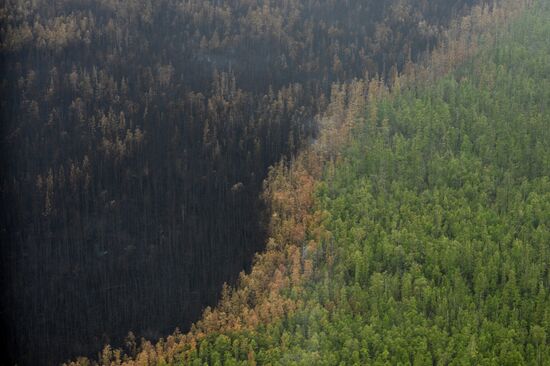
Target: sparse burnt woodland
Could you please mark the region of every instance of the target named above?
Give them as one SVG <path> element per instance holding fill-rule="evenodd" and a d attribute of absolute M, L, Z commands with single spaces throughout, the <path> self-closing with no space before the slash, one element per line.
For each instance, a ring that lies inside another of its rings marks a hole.
<path fill-rule="evenodd" d="M 8 336 L 8 359 L 24 364 L 52 364 L 80 354 L 93 354 L 106 342 L 119 343 L 129 330 L 152 339 L 188 325 L 198 317 L 205 306 L 216 303 L 223 282 L 233 282 L 240 271 L 249 267 L 253 253 L 262 249 L 265 241 L 264 209 L 259 197 L 268 168 L 283 157 L 289 157 L 316 135 L 315 116 L 326 107 L 332 84 L 368 75 L 390 76 L 437 42 L 439 30 L 475 1 L 438 0 L 346 1 L 179 0 L 141 1 L 93 0 L 38 1 L 6 0 L 0 8 L 1 118 L 1 209 L 2 327 Z"/>

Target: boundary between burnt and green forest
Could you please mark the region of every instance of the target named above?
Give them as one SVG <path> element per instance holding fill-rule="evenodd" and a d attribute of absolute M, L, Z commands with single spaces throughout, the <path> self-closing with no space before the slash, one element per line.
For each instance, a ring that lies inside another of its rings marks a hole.
<path fill-rule="evenodd" d="M 327 185 L 319 183 L 334 176 L 344 150 L 358 126 L 364 124 L 366 119 L 375 120 L 381 100 L 394 98 L 406 90 L 426 87 L 445 76 L 481 51 L 497 44 L 502 35 L 527 8 L 542 6 L 531 1 L 503 1 L 493 7 L 475 7 L 469 15 L 453 23 L 446 33 L 443 42 L 419 64 L 407 64 L 402 74 L 395 72 L 386 83 L 376 77 L 333 86 L 330 103 L 326 113 L 318 118 L 321 129 L 320 137 L 289 163 L 282 162 L 272 168 L 265 183 L 263 196 L 271 208 L 270 235 L 266 251 L 257 255 L 250 273 L 241 275 L 238 285 L 234 288 L 224 287 L 221 300 L 215 309 L 206 309 L 203 316 L 187 334 L 176 333 L 154 344 L 143 339 L 140 343 L 130 333 L 124 351 L 106 346 L 97 361 L 81 358 L 67 365 L 133 365 L 200 364 L 209 353 L 209 360 L 221 359 L 220 350 L 226 350 L 246 364 L 256 365 L 258 344 L 254 338 L 260 340 L 271 337 L 268 332 L 279 332 L 293 315 L 309 306 L 308 289 L 312 283 L 327 281 L 334 272 L 335 258 L 338 254 L 334 236 L 330 229 L 329 213 L 319 200 L 319 190 Z M 336 305 L 328 302 L 325 309 L 331 312 Z M 274 354 L 266 358 L 278 359 L 282 354 Z"/>

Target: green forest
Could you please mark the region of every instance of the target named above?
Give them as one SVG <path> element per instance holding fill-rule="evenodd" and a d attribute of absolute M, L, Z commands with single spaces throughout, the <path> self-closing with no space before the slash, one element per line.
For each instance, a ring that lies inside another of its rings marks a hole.
<path fill-rule="evenodd" d="M 272 173 L 271 188 L 289 184 L 297 196 L 306 186 L 312 186 L 309 220 L 302 233 L 284 234 L 299 238 L 295 250 L 281 249 L 272 241 L 266 252 L 286 251 L 290 268 L 273 271 L 278 295 L 264 293 L 283 310 L 270 321 L 240 327 L 231 317 L 232 308 L 260 293 L 250 279 L 243 278 L 244 289 L 226 292 L 215 321 L 233 325 L 210 332 L 206 323 L 215 319 L 207 312 L 191 337 L 176 334 L 157 344 L 144 343 L 138 350 L 133 342 L 130 355 L 106 347 L 99 362 L 104 365 L 134 362 L 138 364 L 220 365 L 550 365 L 550 5 L 540 1 L 518 18 L 479 38 L 478 51 L 437 80 L 399 79 L 383 91 L 380 82 L 370 82 L 368 101 L 355 117 L 347 141 L 338 147 L 337 158 L 325 160 L 314 183 L 303 177 L 310 157 L 294 161 L 294 173 L 279 165 L 279 173 L 292 182 L 283 183 Z M 285 198 L 279 190 L 273 202 L 304 202 Z M 265 253 L 253 267 L 265 266 Z M 253 270 L 249 277 L 262 278 Z"/>
<path fill-rule="evenodd" d="M 519 20 L 499 38 L 495 46 L 466 62 L 450 75 L 427 87 L 405 89 L 368 107 L 368 117 L 355 128 L 353 141 L 344 149 L 342 162 L 324 177 L 316 196 L 319 207 L 327 212 L 326 225 L 332 234 L 335 263 L 322 269 L 318 281 L 309 288 L 304 300 L 309 305 L 279 328 L 267 329 L 258 353 L 267 357 L 259 363 L 303 364 L 480 365 L 550 365 L 550 258 L 550 12 L 547 4 Z M 280 358 L 270 358 L 261 349 L 279 349 L 286 341 L 293 346 Z"/>

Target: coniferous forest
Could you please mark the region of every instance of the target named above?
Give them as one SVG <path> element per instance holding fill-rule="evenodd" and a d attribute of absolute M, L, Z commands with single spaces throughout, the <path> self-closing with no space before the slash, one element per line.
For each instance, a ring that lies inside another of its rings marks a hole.
<path fill-rule="evenodd" d="M 350 0 L 346 1 L 180 0 L 6 0 L 0 6 L 1 121 L 0 232 L 2 360 L 11 365 L 52 365 L 73 359 L 72 365 L 543 365 L 550 364 L 550 10 L 549 1 Z"/>

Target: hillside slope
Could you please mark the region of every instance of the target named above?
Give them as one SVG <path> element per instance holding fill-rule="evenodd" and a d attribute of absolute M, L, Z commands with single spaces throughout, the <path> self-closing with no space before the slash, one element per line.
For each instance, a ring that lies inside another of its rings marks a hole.
<path fill-rule="evenodd" d="M 389 74 L 436 44 L 441 32 L 455 17 L 481 1 L 365 0 L 336 1 L 218 0 L 7 0 L 0 3 L 0 171 L 0 317 L 8 358 L 24 365 L 49 364 L 80 354 L 92 354 L 105 343 L 120 344 L 129 330 L 153 340 L 180 327 L 186 331 L 206 306 L 216 304 L 223 282 L 234 283 L 242 269 L 249 270 L 253 253 L 265 249 L 264 206 L 258 198 L 269 167 L 282 158 L 292 156 L 317 133 L 314 116 L 324 109 L 331 83 L 364 76 L 365 72 Z M 37 345 L 28 353 L 25 344 Z"/>
<path fill-rule="evenodd" d="M 129 330 L 153 340 L 179 327 L 187 331 L 206 306 L 216 304 L 223 282 L 233 284 L 242 270 L 249 270 L 253 254 L 265 248 L 264 206 L 258 198 L 269 167 L 284 157 L 292 156 L 318 133 L 315 116 L 325 108 L 333 82 L 399 70 L 424 51 L 433 47 L 450 22 L 474 5 L 492 0 L 347 0 L 8 0 L 0 2 L 0 318 L 6 358 L 24 365 L 52 364 L 79 354 L 92 354 L 105 343 L 120 345 Z M 33 352 L 28 352 L 27 344 L 35 344 Z"/>
<path fill-rule="evenodd" d="M 395 78 L 390 92 L 378 81 L 356 82 L 334 91 L 328 115 L 341 120 L 336 132 L 323 137 L 288 168 L 281 165 L 273 170 L 265 190 L 273 208 L 271 239 L 266 252 L 258 257 L 250 275 L 243 276 L 237 289 L 225 292 L 219 307 L 206 313 L 187 335 L 176 334 L 154 345 L 144 342 L 139 349 L 130 338 L 125 354 L 106 347 L 99 364 L 270 365 L 430 365 L 434 364 L 541 365 L 550 363 L 550 59 L 550 6 L 542 1 L 512 23 L 504 23 L 476 40 L 465 30 L 474 53 L 449 42 L 448 59 L 444 58 Z M 471 18 L 463 22 L 489 27 L 490 23 Z M 438 75 L 454 64 L 460 64 L 442 78 Z M 369 97 L 365 109 L 361 104 L 367 88 Z M 74 364 L 88 364 L 85 359 Z"/>

